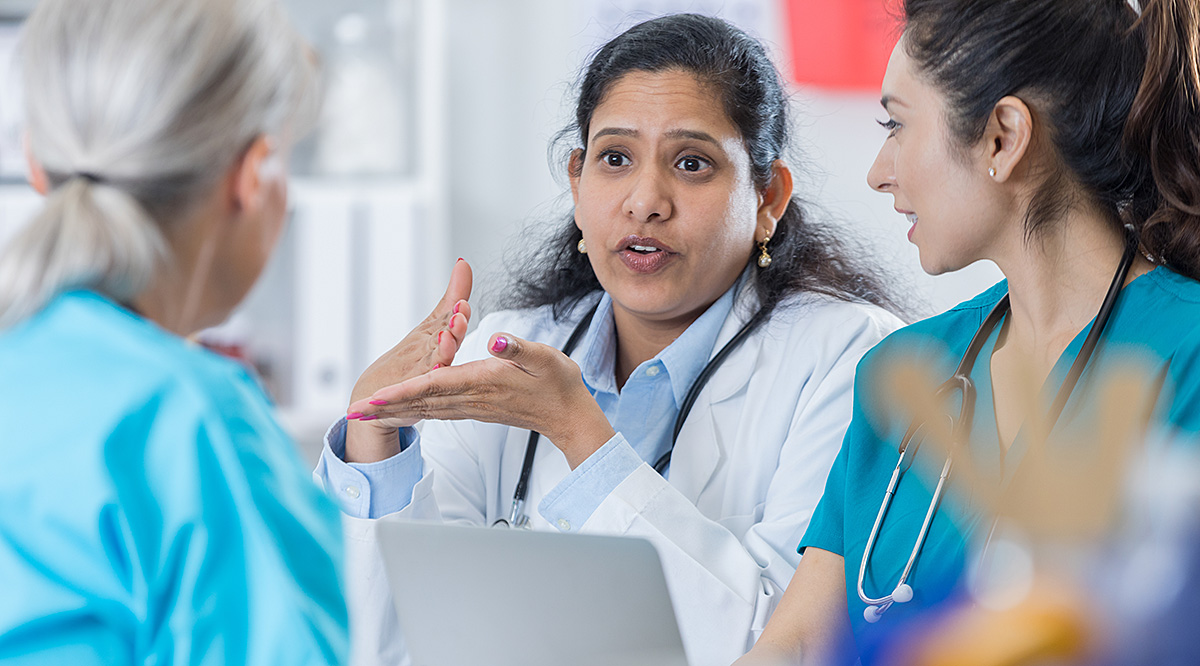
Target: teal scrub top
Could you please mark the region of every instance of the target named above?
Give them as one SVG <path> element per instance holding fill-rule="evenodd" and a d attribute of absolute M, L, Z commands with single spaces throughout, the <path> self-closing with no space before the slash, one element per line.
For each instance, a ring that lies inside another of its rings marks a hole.
<path fill-rule="evenodd" d="M 864 356 L 857 370 L 852 420 L 809 528 L 800 542 L 800 551 L 810 546 L 843 556 L 850 624 L 857 650 L 866 665 L 876 660 L 876 649 L 887 642 L 891 627 L 901 626 L 955 593 L 967 562 L 968 544 L 985 537 L 990 525 L 968 486 L 953 475 L 909 580 L 915 594 L 912 602 L 892 605 L 877 624 L 866 623 L 856 585 L 862 556 L 898 457 L 898 446 L 913 417 L 883 393 L 881 375 L 897 358 L 915 361 L 932 370 L 937 383 L 949 378 L 987 315 L 1008 290 L 1003 282 L 945 313 L 896 331 Z M 1154 419 L 1157 428 L 1189 434 L 1200 433 L 1200 283 L 1160 266 L 1132 281 L 1121 293 L 1100 342 L 1057 424 L 1056 431 L 1087 425 L 1086 406 L 1095 402 L 1096 376 L 1134 360 L 1142 371 L 1165 377 Z M 864 579 L 864 592 L 876 599 L 892 593 L 912 551 L 945 459 L 934 446 L 920 448 L 911 469 L 902 479 L 882 527 Z M 998 326 L 981 350 L 971 374 L 977 393 L 968 449 L 975 466 L 1000 483 L 1010 478 L 1020 461 L 1025 444 L 1020 434 L 1007 454 L 1001 454 L 993 407 L 989 361 L 999 332 Z M 1048 406 L 1087 336 L 1090 325 L 1073 340 L 1048 377 L 1043 397 Z M 947 404 L 947 412 L 957 417 L 959 403 Z"/>
<path fill-rule="evenodd" d="M 256 383 L 236 364 L 189 343 L 92 292 L 76 291 L 57 296 L 42 312 L 0 333 L 0 662 L 40 664 L 321 664 L 346 662 L 349 646 L 347 612 L 342 585 L 342 551 L 339 513 L 315 485 Z"/>

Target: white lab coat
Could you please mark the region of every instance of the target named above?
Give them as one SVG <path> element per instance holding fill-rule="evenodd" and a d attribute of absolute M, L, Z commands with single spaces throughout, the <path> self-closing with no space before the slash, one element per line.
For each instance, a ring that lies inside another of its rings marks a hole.
<path fill-rule="evenodd" d="M 807 527 L 850 420 L 854 371 L 861 356 L 902 322 L 879 308 L 804 293 L 782 306 L 728 358 L 702 390 L 679 436 L 666 480 L 645 462 L 604 500 L 583 526 L 570 526 L 573 531 L 638 536 L 651 540 L 659 551 L 687 655 L 694 666 L 729 664 L 749 649 L 762 630 L 799 562 L 796 546 Z M 484 525 L 508 516 L 528 437 L 528 430 L 470 421 L 426 423 L 420 440 L 426 470 L 407 508 L 382 520 L 418 519 Z M 347 569 L 355 663 L 395 665 L 406 659 L 371 521 L 347 517 Z M 548 309 L 500 312 L 486 317 L 464 343 L 457 363 L 485 357 L 489 336 L 500 331 L 561 348 L 586 306 L 565 322 L 555 324 Z M 543 437 L 536 453 L 526 507 L 533 529 L 556 530 L 537 510 L 540 500 L 571 471 L 562 453 Z M 757 303 L 751 289 L 744 289 L 722 327 L 711 356 L 735 335 Z"/>

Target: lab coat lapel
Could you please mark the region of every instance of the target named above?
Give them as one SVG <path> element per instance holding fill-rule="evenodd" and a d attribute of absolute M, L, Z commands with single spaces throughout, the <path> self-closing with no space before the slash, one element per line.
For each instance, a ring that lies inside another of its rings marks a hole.
<path fill-rule="evenodd" d="M 725 361 L 710 380 L 701 395 L 710 394 L 709 403 L 716 403 L 727 399 L 741 391 L 749 381 L 757 364 L 757 355 L 762 346 L 756 339 L 769 324 L 768 320 L 760 324 L 759 329 L 751 334 Z M 710 360 L 737 334 L 749 319 L 751 314 L 758 310 L 759 304 L 750 281 L 746 281 L 739 292 L 735 304 L 720 331 L 713 349 L 710 353 Z M 700 399 L 692 411 L 700 407 Z"/>
<path fill-rule="evenodd" d="M 737 348 L 714 373 L 699 395 L 681 430 L 673 453 L 669 477 L 670 483 L 694 504 L 711 479 L 725 453 L 723 447 L 733 441 L 733 434 L 737 429 L 741 405 L 728 401 L 738 396 L 743 396 L 755 369 L 762 346 L 759 337 L 761 330 L 754 333 Z M 714 347 L 712 357 L 738 332 L 747 319 L 737 313 L 757 310 L 755 301 L 747 308 L 737 304 L 724 324 Z"/>

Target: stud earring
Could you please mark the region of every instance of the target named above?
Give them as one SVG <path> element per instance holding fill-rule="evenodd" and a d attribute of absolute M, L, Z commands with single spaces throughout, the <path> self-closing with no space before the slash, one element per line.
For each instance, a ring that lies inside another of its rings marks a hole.
<path fill-rule="evenodd" d="M 997 172 L 995 168 L 991 167 L 988 171 L 989 176 L 994 178 L 996 176 Z"/>
<path fill-rule="evenodd" d="M 757 263 L 760 268 L 767 268 L 773 260 L 767 250 L 767 245 L 771 238 L 768 236 L 758 243 L 762 254 L 758 257 Z"/>
<path fill-rule="evenodd" d="M 577 245 L 577 249 L 579 253 L 583 254 L 587 254 L 587 248 L 585 240 L 580 239 Z"/>

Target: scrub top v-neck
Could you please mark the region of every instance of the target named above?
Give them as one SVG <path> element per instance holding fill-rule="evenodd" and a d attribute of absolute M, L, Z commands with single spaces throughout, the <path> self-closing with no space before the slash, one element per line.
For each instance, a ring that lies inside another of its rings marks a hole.
<path fill-rule="evenodd" d="M 878 624 L 867 624 L 857 592 L 857 576 L 864 548 L 897 458 L 897 446 L 912 417 L 884 394 L 885 374 L 899 360 L 915 361 L 930 369 L 937 381 L 949 376 L 992 307 L 1008 292 L 1005 281 L 941 315 L 919 322 L 892 334 L 864 357 L 856 374 L 854 416 L 800 550 L 810 546 L 844 556 L 849 620 L 864 665 L 873 662 L 873 646 L 885 641 L 892 630 L 955 594 L 968 560 L 969 543 L 984 537 L 991 523 L 982 518 L 982 499 L 965 479 L 966 473 L 952 475 L 946 495 L 932 522 L 929 535 L 909 579 L 915 593 L 912 602 L 893 606 Z M 1193 434 L 1200 433 L 1200 284 L 1161 266 L 1135 279 L 1124 289 L 1093 358 L 1065 408 L 1055 433 L 1076 431 L 1089 425 L 1087 416 L 1095 401 L 1095 379 L 1119 365 L 1135 361 L 1148 375 L 1162 375 L 1167 380 L 1156 404 L 1155 427 Z M 864 580 L 865 591 L 870 597 L 889 593 L 908 560 L 944 460 L 936 446 L 923 447 L 899 487 L 882 528 Z M 971 375 L 977 390 L 974 420 L 969 439 L 970 461 L 982 478 L 1006 484 L 1029 450 L 1024 426 L 1001 458 L 995 417 L 990 362 L 999 327 L 984 344 Z M 1063 352 L 1047 378 L 1038 404 L 1049 406 L 1086 336 L 1090 322 Z"/>

